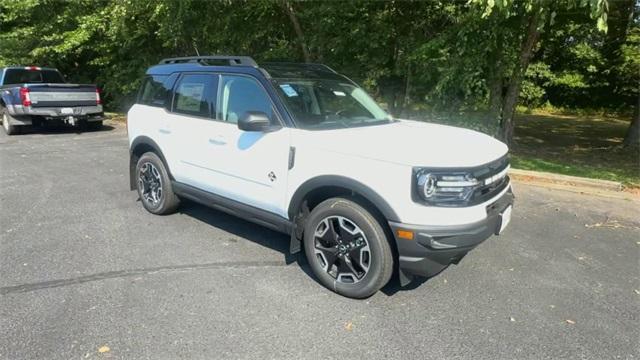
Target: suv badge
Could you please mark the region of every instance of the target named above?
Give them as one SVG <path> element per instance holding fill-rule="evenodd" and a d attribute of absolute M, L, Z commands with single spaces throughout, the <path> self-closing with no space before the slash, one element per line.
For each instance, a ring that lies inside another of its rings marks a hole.
<path fill-rule="evenodd" d="M 271 182 L 274 182 L 277 178 L 274 172 L 273 171 L 269 173 L 268 176 Z"/>

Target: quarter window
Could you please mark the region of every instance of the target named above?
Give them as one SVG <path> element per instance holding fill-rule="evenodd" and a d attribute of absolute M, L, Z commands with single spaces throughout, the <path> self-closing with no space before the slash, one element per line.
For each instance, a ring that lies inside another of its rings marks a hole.
<path fill-rule="evenodd" d="M 182 77 L 179 82 L 175 91 L 173 106 L 173 112 L 210 118 L 215 112 L 215 108 L 216 76 L 204 74 L 189 74 Z"/>
<path fill-rule="evenodd" d="M 141 88 L 138 103 L 146 105 L 157 106 L 164 106 L 167 96 L 167 91 L 164 86 L 164 83 L 168 76 L 153 75 L 146 78 Z"/>
<path fill-rule="evenodd" d="M 218 111 L 218 116 L 221 120 L 232 123 L 237 123 L 240 118 L 248 111 L 255 111 L 264 112 L 271 119 L 273 119 L 273 111 L 271 102 L 268 95 L 259 83 L 253 79 L 245 76 L 222 75 L 221 80 Z"/>

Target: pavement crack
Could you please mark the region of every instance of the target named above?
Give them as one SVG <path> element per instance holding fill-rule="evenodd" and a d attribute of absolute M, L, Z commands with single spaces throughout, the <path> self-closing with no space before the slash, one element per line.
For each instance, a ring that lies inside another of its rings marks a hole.
<path fill-rule="evenodd" d="M 16 293 L 23 293 L 46 289 L 61 287 L 97 281 L 160 273 L 167 272 L 175 272 L 214 269 L 240 268 L 263 267 L 278 267 L 287 266 L 286 262 L 282 261 L 239 261 L 235 262 L 221 262 L 171 266 L 166 266 L 136 269 L 112 271 L 99 273 L 66 279 L 60 279 L 12 286 L 0 287 L 0 295 L 6 295 Z"/>

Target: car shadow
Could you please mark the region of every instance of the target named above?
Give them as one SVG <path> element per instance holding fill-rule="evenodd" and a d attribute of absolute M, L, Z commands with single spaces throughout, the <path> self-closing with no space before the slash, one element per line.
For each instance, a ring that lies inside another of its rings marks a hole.
<path fill-rule="evenodd" d="M 388 296 L 392 296 L 397 293 L 403 291 L 408 291 L 415 290 L 423 284 L 431 280 L 433 278 L 428 278 L 416 277 L 408 284 L 403 287 L 400 283 L 399 276 L 394 271 L 394 274 L 389 282 L 380 291 Z"/>
<path fill-rule="evenodd" d="M 295 262 L 305 274 L 315 281 L 318 282 L 309 265 L 303 249 L 296 254 L 290 254 L 289 250 L 290 242 L 289 236 L 269 229 L 262 226 L 205 206 L 183 198 L 178 211 L 182 214 L 187 215 L 211 226 L 225 231 L 234 235 L 283 254 L 285 263 L 289 265 Z M 399 277 L 395 271 L 389 283 L 380 290 L 384 295 L 391 296 L 402 291 L 410 291 L 419 287 L 432 278 L 427 278 L 415 277 L 409 284 L 404 286 L 400 285 Z"/>
<path fill-rule="evenodd" d="M 218 210 L 213 209 L 186 199 L 181 199 L 181 204 L 178 211 L 183 214 L 187 215 L 211 226 L 223 230 L 232 234 L 283 254 L 285 262 L 288 265 L 301 259 L 306 263 L 305 257 L 303 253 L 289 254 L 289 236 L 272 230 Z"/>
<path fill-rule="evenodd" d="M 25 126 L 20 129 L 19 135 L 25 135 L 34 134 L 45 135 L 68 134 L 75 134 L 90 133 L 107 132 L 115 130 L 115 127 L 110 125 L 103 125 L 102 127 L 95 129 L 91 129 L 71 126 L 59 125 L 49 125 L 45 126 Z"/>

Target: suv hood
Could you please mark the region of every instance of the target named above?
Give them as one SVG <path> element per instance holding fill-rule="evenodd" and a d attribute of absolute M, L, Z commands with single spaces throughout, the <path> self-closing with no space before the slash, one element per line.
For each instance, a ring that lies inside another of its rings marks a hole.
<path fill-rule="evenodd" d="M 299 139 L 302 146 L 312 146 L 320 150 L 410 166 L 441 167 L 449 168 L 454 167 L 473 167 L 483 165 L 502 157 L 508 152 L 508 147 L 503 143 L 489 136 L 479 132 L 462 128 L 423 122 L 404 120 L 400 120 L 389 124 L 345 129 L 310 131 L 303 131 Z"/>

